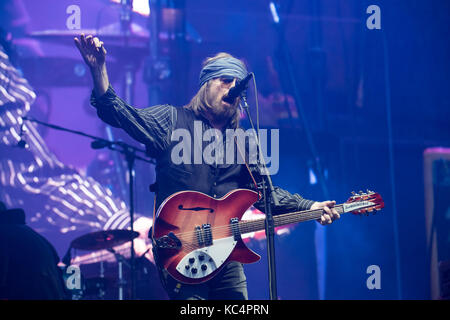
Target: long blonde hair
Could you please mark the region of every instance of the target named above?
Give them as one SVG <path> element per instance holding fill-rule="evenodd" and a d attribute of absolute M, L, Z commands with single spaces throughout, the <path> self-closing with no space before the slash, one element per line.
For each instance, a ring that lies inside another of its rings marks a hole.
<path fill-rule="evenodd" d="M 210 85 L 209 81 L 202 86 L 188 104 L 183 107 L 187 109 L 191 110 L 198 116 L 206 116 L 204 115 L 210 111 L 214 107 L 210 105 L 207 99 L 207 91 Z M 209 63 L 216 60 L 223 58 L 230 57 L 234 57 L 226 52 L 221 52 L 212 57 L 209 57 L 203 61 L 202 66 L 203 68 Z M 239 122 L 241 115 L 238 107 L 235 112 L 230 121 L 230 126 L 233 128 L 239 128 Z M 241 60 L 242 64 L 244 62 Z"/>

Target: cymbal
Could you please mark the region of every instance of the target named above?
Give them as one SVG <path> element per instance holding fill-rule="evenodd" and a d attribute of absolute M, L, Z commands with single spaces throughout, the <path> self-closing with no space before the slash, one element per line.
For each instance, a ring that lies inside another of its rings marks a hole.
<path fill-rule="evenodd" d="M 77 59 L 64 57 L 45 57 L 36 56 L 32 57 L 24 57 L 19 60 L 19 63 L 26 79 L 34 86 L 39 87 L 61 87 L 84 86 L 90 87 L 92 84 L 91 76 L 88 68 L 83 61 L 81 57 Z M 109 61 L 108 64 L 109 75 L 111 79 L 110 82 L 115 82 L 120 74 L 120 70 L 121 66 L 115 61 Z"/>
<path fill-rule="evenodd" d="M 77 238 L 71 242 L 71 246 L 72 248 L 84 250 L 95 250 L 108 249 L 122 244 L 126 242 L 130 241 L 139 236 L 139 232 L 128 230 L 105 230 L 87 234 Z"/>
<path fill-rule="evenodd" d="M 120 46 L 126 45 L 133 48 L 146 48 L 148 45 L 150 36 L 149 35 L 149 31 L 134 23 L 131 24 L 129 34 L 125 34 L 121 31 L 119 23 L 114 23 L 98 30 L 96 29 L 55 30 L 55 29 L 36 31 L 27 35 L 29 37 L 41 40 L 45 40 L 66 45 L 66 44 L 73 45 L 73 41 L 74 37 L 78 37 L 83 33 L 86 35 L 98 36 L 104 42 L 106 47 L 109 47 L 113 45 Z"/>

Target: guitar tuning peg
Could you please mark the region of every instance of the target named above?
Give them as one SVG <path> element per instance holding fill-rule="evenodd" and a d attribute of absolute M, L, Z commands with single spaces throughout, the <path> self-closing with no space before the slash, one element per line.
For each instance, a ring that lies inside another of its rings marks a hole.
<path fill-rule="evenodd" d="M 357 195 L 355 191 L 353 191 L 350 193 L 354 196 L 356 196 Z"/>
<path fill-rule="evenodd" d="M 360 195 L 364 195 L 365 194 L 361 189 L 359 192 Z"/>
<path fill-rule="evenodd" d="M 366 192 L 369 194 L 374 192 L 368 189 L 366 189 Z"/>

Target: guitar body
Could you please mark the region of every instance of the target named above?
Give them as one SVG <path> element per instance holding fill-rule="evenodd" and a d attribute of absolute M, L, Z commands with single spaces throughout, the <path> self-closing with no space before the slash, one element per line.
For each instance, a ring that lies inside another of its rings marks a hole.
<path fill-rule="evenodd" d="M 260 256 L 248 249 L 236 231 L 236 222 L 241 220 L 242 216 L 249 207 L 258 200 L 258 193 L 245 189 L 238 189 L 230 192 L 220 199 L 215 199 L 203 193 L 194 191 L 184 191 L 173 194 L 164 201 L 158 210 L 154 226 L 154 238 L 157 244 L 158 263 L 166 269 L 171 276 L 182 283 L 195 284 L 204 282 L 214 277 L 228 262 L 235 261 L 243 263 L 253 263 L 259 260 Z"/>

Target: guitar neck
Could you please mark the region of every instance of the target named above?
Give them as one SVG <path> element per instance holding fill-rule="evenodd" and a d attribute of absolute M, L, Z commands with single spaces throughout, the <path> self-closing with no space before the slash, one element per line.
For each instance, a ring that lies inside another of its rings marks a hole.
<path fill-rule="evenodd" d="M 310 210 L 300 211 L 284 214 L 274 216 L 274 226 L 277 227 L 290 224 L 308 221 L 315 220 L 319 219 L 323 213 L 323 209 L 316 209 L 314 210 Z M 239 224 L 240 233 L 243 234 L 259 231 L 265 229 L 265 218 L 261 219 L 244 221 L 240 221 Z M 333 208 L 335 208 L 339 214 L 344 213 L 343 205 L 337 205 Z"/>

